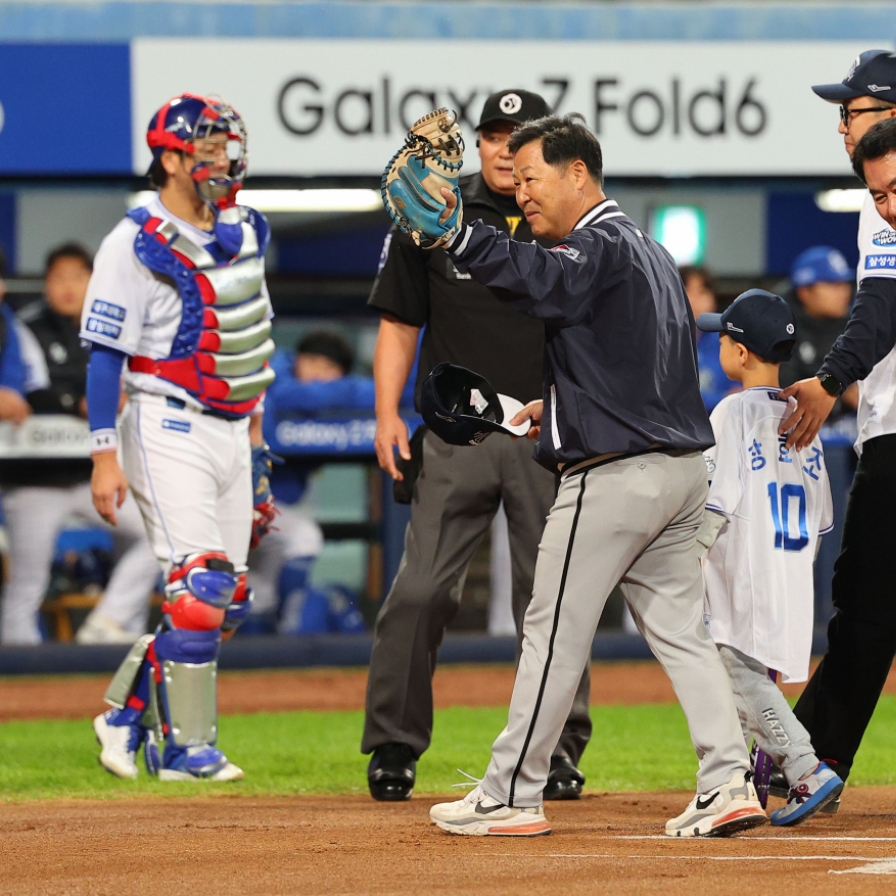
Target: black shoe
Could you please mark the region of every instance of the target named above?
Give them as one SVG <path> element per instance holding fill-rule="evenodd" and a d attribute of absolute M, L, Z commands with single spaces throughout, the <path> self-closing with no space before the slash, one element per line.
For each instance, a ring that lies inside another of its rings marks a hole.
<path fill-rule="evenodd" d="M 784 774 L 779 768 L 773 767 L 771 775 L 769 779 L 768 790 L 769 795 L 783 799 L 788 799 L 790 790 L 790 787 Z"/>
<path fill-rule="evenodd" d="M 567 756 L 553 756 L 551 760 L 551 766 L 546 786 L 543 793 L 543 800 L 570 800 L 579 799 L 586 779 Z"/>
<path fill-rule="evenodd" d="M 368 767 L 368 782 L 371 795 L 377 801 L 404 801 L 411 798 L 416 776 L 416 759 L 410 747 L 404 744 L 390 743 L 379 746 L 375 749 Z"/>

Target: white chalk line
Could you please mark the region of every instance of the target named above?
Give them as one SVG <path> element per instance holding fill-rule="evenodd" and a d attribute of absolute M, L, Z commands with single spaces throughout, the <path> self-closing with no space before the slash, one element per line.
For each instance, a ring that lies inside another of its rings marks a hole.
<path fill-rule="evenodd" d="M 643 859 L 658 860 L 707 861 L 788 861 L 829 861 L 880 862 L 893 862 L 896 869 L 896 859 L 864 856 L 839 856 L 817 855 L 812 856 L 792 855 L 784 856 L 778 855 L 756 856 L 703 856 L 655 855 L 629 855 L 625 856 L 610 854 L 550 854 L 488 853 L 489 856 L 498 856 L 522 858 L 535 858 L 539 859 L 550 858 L 624 859 L 629 860 Z"/>
<path fill-rule="evenodd" d="M 851 874 L 855 873 L 864 874 L 886 874 L 891 875 L 896 874 L 896 859 L 879 860 L 871 864 L 840 871 L 829 869 L 829 873 L 838 874 Z"/>
<path fill-rule="evenodd" d="M 751 835 L 743 840 L 756 841 L 775 841 L 784 843 L 803 842 L 840 842 L 844 841 L 865 842 L 896 842 L 896 837 L 882 837 L 818 836 L 795 836 L 791 838 L 787 838 L 780 836 L 759 836 Z M 665 835 L 613 835 L 609 839 L 622 840 L 656 840 L 681 842 L 681 838 L 671 838 Z M 695 842 L 707 843 L 706 838 L 693 838 Z M 724 840 L 719 840 L 718 842 L 731 842 Z"/>

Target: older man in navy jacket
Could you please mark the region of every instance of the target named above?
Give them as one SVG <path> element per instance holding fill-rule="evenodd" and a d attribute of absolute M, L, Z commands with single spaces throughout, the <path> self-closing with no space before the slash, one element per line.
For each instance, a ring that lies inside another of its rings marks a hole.
<path fill-rule="evenodd" d="M 685 713 L 699 762 L 697 795 L 684 812 L 665 826 L 670 836 L 701 836 L 726 833 L 766 821 L 750 778 L 749 761 L 726 674 L 702 620 L 702 581 L 695 547 L 708 487 L 702 450 L 713 444 L 712 432 L 699 390 L 693 318 L 674 260 L 603 194 L 601 145 L 577 116 L 543 118 L 519 128 L 511 138 L 518 202 L 534 234 L 560 241 L 551 249 L 515 241 L 480 222 L 462 226 L 447 248 L 455 266 L 488 286 L 515 308 L 543 321 L 546 327 L 544 401 L 530 403 L 513 422 L 532 417 L 538 440 L 535 459 L 560 475 L 559 493 L 548 518 L 538 555 L 533 597 L 525 618 L 524 644 L 505 730 L 496 739 L 486 777 L 465 800 L 434 806 L 430 816 L 441 828 L 458 833 L 527 835 L 550 832 L 541 804 L 551 753 L 565 719 L 607 597 L 618 583 L 640 630 L 669 675 Z M 450 211 L 454 198 L 443 190 Z"/>

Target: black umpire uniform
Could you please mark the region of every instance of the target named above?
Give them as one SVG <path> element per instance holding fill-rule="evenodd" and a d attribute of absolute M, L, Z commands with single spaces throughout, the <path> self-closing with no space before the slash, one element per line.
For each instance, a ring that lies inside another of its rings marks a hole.
<path fill-rule="evenodd" d="M 422 466 L 413 492 L 411 517 L 400 567 L 377 622 L 369 675 L 362 753 L 376 751 L 368 774 L 372 795 L 379 800 L 408 799 L 414 782 L 415 761 L 430 745 L 433 719 L 432 678 L 444 632 L 457 611 L 470 559 L 503 500 L 508 522 L 512 563 L 513 612 L 518 634 L 518 653 L 524 613 L 530 601 L 538 546 L 555 493 L 554 476 L 533 461 L 531 443 L 496 435 L 477 446 L 450 446 L 427 431 L 422 444 Z M 418 404 L 422 382 L 436 364 L 448 361 L 482 374 L 497 391 L 525 402 L 541 397 L 544 330 L 542 323 L 513 310 L 468 275 L 459 273 L 444 250 L 421 251 L 406 235 L 393 230 L 368 304 L 424 331 L 416 393 Z M 552 763 L 556 799 L 578 795 L 584 780 L 575 768 L 590 736 L 589 696 L 590 670 L 586 669 Z M 523 241 L 534 239 L 514 197 L 491 192 L 480 173 L 461 179 L 466 220 L 479 219 Z M 573 775 L 576 786 L 568 790 L 568 775 Z M 550 783 L 544 797 L 552 797 Z"/>

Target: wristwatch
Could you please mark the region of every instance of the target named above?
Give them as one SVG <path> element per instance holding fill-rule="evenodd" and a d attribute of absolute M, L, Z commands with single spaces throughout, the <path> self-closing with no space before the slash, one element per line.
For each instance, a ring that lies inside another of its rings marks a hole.
<path fill-rule="evenodd" d="M 831 373 L 818 373 L 817 377 L 825 391 L 831 396 L 836 398 L 842 395 L 844 388 L 838 380 Z"/>

